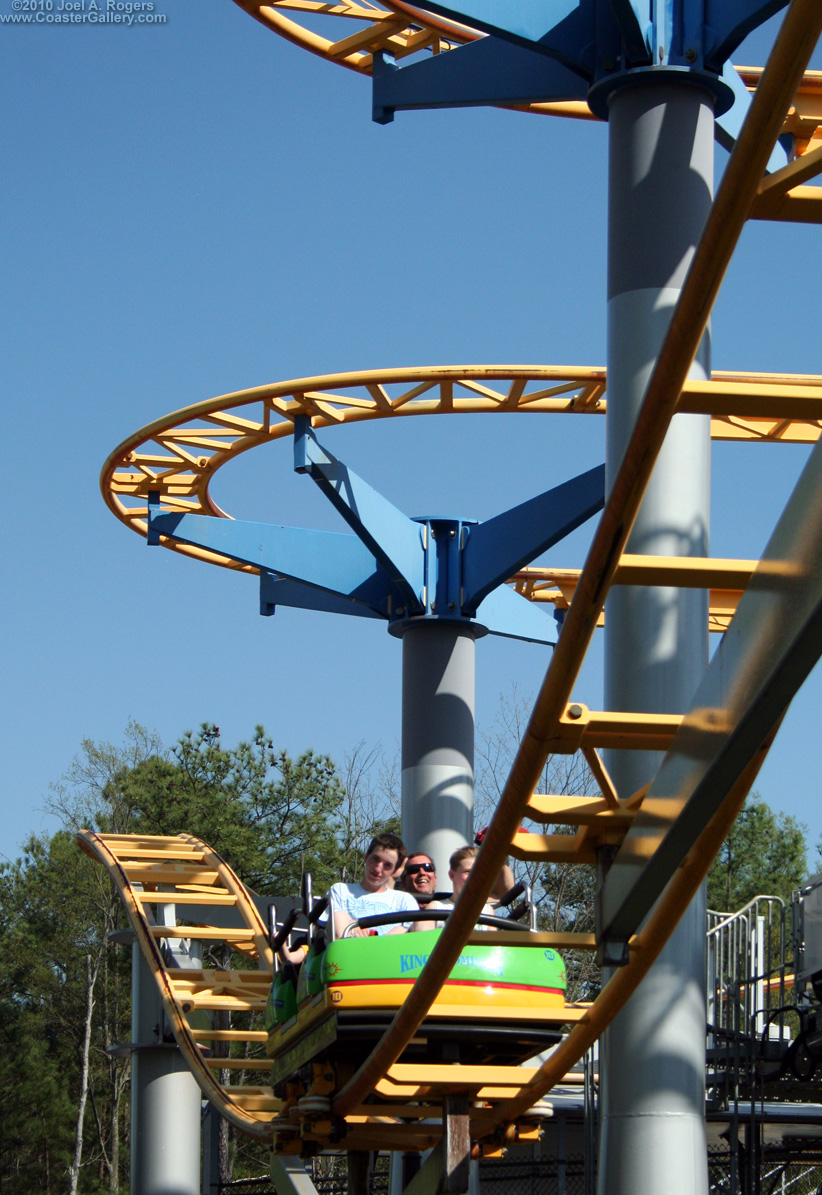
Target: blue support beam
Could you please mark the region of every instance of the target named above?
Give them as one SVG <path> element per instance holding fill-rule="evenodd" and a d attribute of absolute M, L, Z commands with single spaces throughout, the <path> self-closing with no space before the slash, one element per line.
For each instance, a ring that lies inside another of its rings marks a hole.
<path fill-rule="evenodd" d="M 651 0 L 611 0 L 611 5 L 618 22 L 626 53 L 633 64 L 650 63 L 654 61 L 653 33 L 653 10 Z"/>
<path fill-rule="evenodd" d="M 477 634 L 488 633 L 552 646 L 556 629 L 545 613 L 504 584 L 512 574 L 601 508 L 604 500 L 604 467 L 594 469 L 483 524 L 439 517 L 408 519 L 319 444 L 306 417 L 296 420 L 294 452 L 296 471 L 309 474 L 357 532 L 356 536 L 163 510 L 159 491 L 149 493 L 147 542 L 156 546 L 164 537 L 208 551 L 260 570 L 260 613 L 271 616 L 279 605 L 386 620 L 397 634 L 414 620 L 472 623 Z"/>
<path fill-rule="evenodd" d="M 492 105 L 523 104 L 540 101 L 585 100 L 589 86 L 585 78 L 536 50 L 496 37 L 486 37 L 454 49 L 445 54 L 433 55 L 401 70 L 382 53 L 375 54 L 372 68 L 373 91 L 373 120 L 378 123 L 388 123 L 396 110 Z"/>
<path fill-rule="evenodd" d="M 381 565 L 392 585 L 403 595 L 403 603 L 409 614 L 422 613 L 424 606 L 424 583 L 421 528 L 340 461 L 318 444 L 307 416 L 297 416 L 294 421 L 294 467 L 296 472 L 308 474 L 342 516 L 360 540 Z"/>
<path fill-rule="evenodd" d="M 160 534 L 154 525 L 154 521 L 161 511 L 160 503 L 161 499 L 160 491 L 154 490 L 149 491 L 147 506 L 147 517 L 148 521 L 147 530 L 147 546 L 159 546 L 160 542 Z"/>
<path fill-rule="evenodd" d="M 505 585 L 491 592 L 478 608 L 476 621 L 492 635 L 550 646 L 555 646 L 557 627 L 553 619 L 538 606 Z"/>
<path fill-rule="evenodd" d="M 462 617 L 464 613 L 461 607 L 461 551 L 464 525 L 461 520 L 432 518 L 419 520 L 427 527 L 426 542 L 428 611 L 440 617 Z"/>
<path fill-rule="evenodd" d="M 728 61 L 723 69 L 722 78 L 734 93 L 734 103 L 730 109 L 716 118 L 714 131 L 715 139 L 721 146 L 730 152 L 733 148 L 751 103 L 752 97 L 743 81 L 732 64 Z M 790 159 L 792 137 L 785 136 L 776 142 L 768 163 L 768 172 L 774 172 L 785 166 Z"/>
<path fill-rule="evenodd" d="M 425 8 L 493 35 L 519 42 L 557 58 L 573 70 L 590 71 L 592 45 L 602 48 L 608 12 L 616 19 L 621 43 L 622 67 L 663 63 L 704 61 L 705 67 L 719 75 L 725 62 L 751 31 L 786 6 L 789 0 L 606 0 L 597 0 L 426 0 Z"/>
<path fill-rule="evenodd" d="M 547 102 L 587 98 L 598 115 L 607 119 L 607 105 L 594 86 L 604 83 L 606 92 L 637 67 L 689 72 L 716 91 L 716 139 L 727 149 L 732 148 L 750 104 L 750 96 L 728 58 L 749 32 L 788 4 L 786 0 L 496 0 L 427 0 L 427 9 L 478 28 L 490 35 L 444 54 L 416 60 L 400 67 L 379 53 L 375 57 L 373 76 L 373 120 L 389 124 L 396 110 Z M 786 165 L 789 146 L 777 145 L 767 167 L 772 171 Z"/>
<path fill-rule="evenodd" d="M 262 570 L 260 574 L 260 615 L 273 616 L 278 605 L 314 611 L 380 619 L 384 617 L 375 607 L 367 605 L 357 598 L 320 589 Z"/>
<path fill-rule="evenodd" d="M 789 0 L 704 0 L 704 21 L 706 29 L 706 41 L 705 62 L 707 67 L 718 72 L 748 34 L 772 16 L 787 6 Z"/>
<path fill-rule="evenodd" d="M 401 67 L 381 52 L 375 54 L 372 76 L 372 119 L 377 123 L 390 124 L 396 111 L 407 110 L 585 100 L 592 82 L 628 74 L 618 63 L 627 57 L 629 67 L 657 62 L 661 70 L 669 67 L 717 78 L 715 138 L 727 151 L 732 149 L 750 105 L 751 95 L 729 61 L 715 69 L 717 53 L 716 31 L 703 20 L 700 5 L 685 4 L 675 20 L 671 0 L 660 5 L 657 20 L 641 32 L 647 0 L 611 0 L 620 24 L 611 9 L 601 11 L 608 0 L 597 0 L 595 41 L 579 46 L 579 60 L 571 65 L 565 53 L 554 55 L 548 43 L 532 44 L 492 35 L 442 54 L 416 60 Z M 776 171 L 789 161 L 790 146 L 786 138 L 775 146 L 767 170 Z M 757 13 L 784 6 L 787 0 L 773 0 L 763 7 L 758 0 L 749 0 Z M 730 45 L 742 27 L 747 29 L 751 16 L 728 32 L 722 45 Z M 451 12 L 451 6 L 431 4 L 436 11 Z M 598 116 L 608 114 L 594 103 Z"/>
<path fill-rule="evenodd" d="M 605 490 L 605 466 L 599 466 L 468 530 L 463 553 L 462 591 L 463 612 L 472 613 L 491 592 L 516 572 L 582 524 L 603 507 Z"/>
<path fill-rule="evenodd" d="M 304 589 L 311 587 L 344 597 L 351 603 L 367 607 L 378 616 L 389 618 L 392 605 L 401 604 L 399 592 L 390 583 L 373 556 L 354 536 L 199 515 L 175 513 L 158 513 L 151 516 L 149 528 L 155 543 L 162 536 L 215 552 L 301 583 Z M 318 598 L 318 609 L 327 609 L 326 598 Z"/>

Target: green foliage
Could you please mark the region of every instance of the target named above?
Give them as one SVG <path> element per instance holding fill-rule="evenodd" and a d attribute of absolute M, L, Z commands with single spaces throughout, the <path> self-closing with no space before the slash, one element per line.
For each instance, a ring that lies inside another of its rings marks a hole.
<path fill-rule="evenodd" d="M 50 837 L 29 839 L 19 860 L 0 869 L 0 1190 L 97 1193 L 127 1188 L 129 1146 L 128 1061 L 112 1058 L 107 1048 L 130 1039 L 130 952 L 110 946 L 109 932 L 125 925 L 125 915 L 103 869 L 80 852 L 73 834 L 83 826 L 104 832 L 173 835 L 183 832 L 206 840 L 258 893 L 297 893 L 304 868 L 313 871 L 318 890 L 339 878 L 339 844 L 354 850 L 349 828 L 362 828 L 331 759 L 308 750 L 296 759 L 276 747 L 259 726 L 250 742 L 225 749 L 216 726 L 204 725 L 197 734 L 186 733 L 169 753 L 153 735 L 131 722 L 121 747 L 87 740 L 61 783 L 53 788 L 48 808 L 60 818 L 65 829 Z M 232 1132 L 226 1144 L 227 1178 L 263 1173 L 265 1160 Z"/>
<path fill-rule="evenodd" d="M 68 1080 L 71 1056 L 56 1030 L 44 1035 L 39 1009 L 17 1005 L 5 975 L 0 982 L 0 1189 L 12 1191 L 64 1191 L 65 1176 L 71 1160 L 73 1107 Z"/>
<path fill-rule="evenodd" d="M 708 874 L 708 904 L 711 909 L 723 912 L 736 912 L 758 895 L 778 896 L 789 903 L 792 891 L 807 877 L 807 856 L 806 827 L 792 816 L 773 812 L 760 795 L 753 792 L 749 797 L 723 845 Z"/>
<path fill-rule="evenodd" d="M 0 1189 L 13 1178 L 16 1190 L 66 1190 L 66 1177 L 77 1150 L 77 1112 L 84 1045 L 90 959 L 98 970 L 105 957 L 107 969 L 108 1036 L 128 1041 L 128 958 L 109 957 L 108 933 L 123 919 L 104 873 L 78 851 L 71 835 L 61 831 L 51 838 L 30 838 L 20 859 L 0 868 L 0 954 L 5 961 L 0 976 L 0 1023 L 5 1041 L 0 1054 Z M 81 1124 L 80 1151 L 91 1168 L 83 1190 L 112 1189 L 109 1181 L 99 1188 L 91 1175 L 112 1174 L 112 1145 L 119 1154 L 119 1129 L 112 1130 L 110 1111 L 119 1117 L 118 1102 L 125 1083 L 125 1064 L 106 1056 L 99 1047 L 94 1082 L 99 1121 Z"/>
<path fill-rule="evenodd" d="M 133 831 L 164 835 L 188 833 L 208 843 L 231 865 L 250 888 L 265 894 L 298 893 L 302 871 L 311 870 L 319 889 L 335 879 L 343 788 L 331 759 L 308 750 L 295 760 L 271 742 L 259 725 L 252 741 L 228 750 L 222 746 L 218 728 L 204 723 L 197 735 L 186 733 L 175 746 L 171 760 L 154 757 L 140 764 L 130 772 L 124 791 L 134 811 Z"/>

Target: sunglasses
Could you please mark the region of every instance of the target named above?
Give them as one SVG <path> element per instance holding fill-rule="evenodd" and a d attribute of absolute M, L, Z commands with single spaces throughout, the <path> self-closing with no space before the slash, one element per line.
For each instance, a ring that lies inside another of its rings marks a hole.
<path fill-rule="evenodd" d="M 405 875 L 412 875 L 421 872 L 426 872 L 431 873 L 435 872 L 435 866 L 431 863 L 419 863 L 417 864 L 407 865 Z"/>

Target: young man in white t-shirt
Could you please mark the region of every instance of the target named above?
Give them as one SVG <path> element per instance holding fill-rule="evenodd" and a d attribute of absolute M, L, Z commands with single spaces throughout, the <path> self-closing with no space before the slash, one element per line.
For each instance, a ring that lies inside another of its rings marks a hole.
<path fill-rule="evenodd" d="M 402 841 L 396 834 L 386 833 L 373 838 L 365 855 L 363 875 L 359 883 L 335 883 L 329 892 L 334 925 L 334 938 L 340 937 L 346 927 L 359 918 L 385 913 L 418 910 L 417 902 L 411 894 L 391 887 L 389 881 L 401 867 L 406 858 L 406 851 Z M 375 927 L 374 931 L 356 927 L 349 932 L 349 937 L 369 936 L 373 931 L 378 935 L 404 933 L 408 928 L 408 923 Z"/>
<path fill-rule="evenodd" d="M 329 889 L 330 912 L 334 919 L 334 937 L 339 938 L 348 925 L 359 918 L 398 911 L 417 911 L 419 906 L 412 895 L 389 886 L 389 880 L 401 867 L 407 855 L 402 840 L 396 834 L 384 833 L 373 838 L 365 855 L 362 881 L 358 883 L 338 882 Z M 353 937 L 402 933 L 408 930 L 409 922 L 376 927 L 372 930 L 355 927 L 348 936 Z M 284 945 L 279 953 L 282 961 L 300 964 L 305 956 L 308 947 L 304 945 L 291 950 Z"/>

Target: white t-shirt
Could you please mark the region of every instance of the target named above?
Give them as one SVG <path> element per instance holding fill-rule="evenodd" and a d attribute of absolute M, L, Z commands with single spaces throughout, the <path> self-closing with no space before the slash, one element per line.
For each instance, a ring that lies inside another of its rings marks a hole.
<path fill-rule="evenodd" d="M 418 912 L 419 906 L 413 896 L 401 890 L 388 888 L 377 892 L 372 892 L 366 889 L 359 883 L 348 883 L 340 882 L 334 884 L 329 891 L 329 895 L 332 912 L 342 911 L 354 920 L 364 917 L 407 910 Z M 377 935 L 384 935 L 398 928 L 398 923 L 375 927 Z M 402 923 L 404 928 L 408 929 L 410 923 Z"/>
<path fill-rule="evenodd" d="M 454 909 L 456 902 L 452 899 L 434 900 L 429 902 L 425 907 L 429 909 L 438 909 L 450 911 Z M 481 915 L 488 916 L 497 916 L 496 908 L 486 902 L 481 911 Z M 477 923 L 476 930 L 491 930 L 493 927 Z"/>

